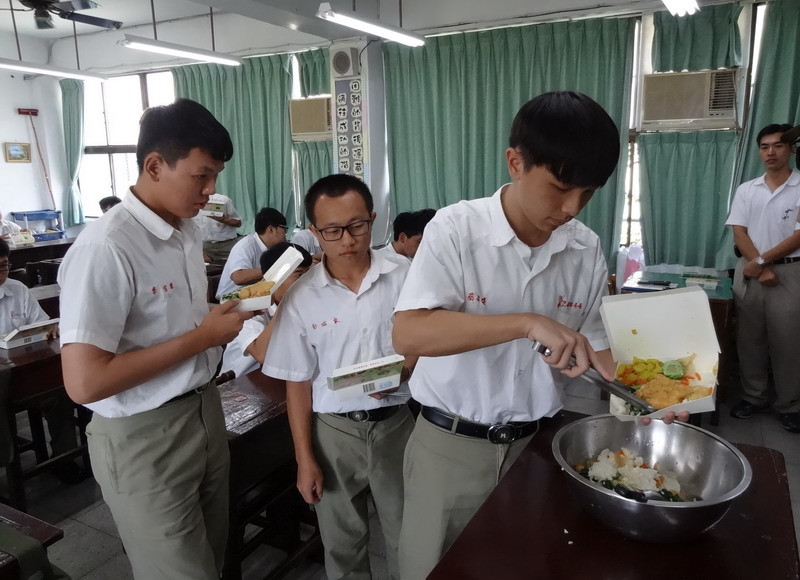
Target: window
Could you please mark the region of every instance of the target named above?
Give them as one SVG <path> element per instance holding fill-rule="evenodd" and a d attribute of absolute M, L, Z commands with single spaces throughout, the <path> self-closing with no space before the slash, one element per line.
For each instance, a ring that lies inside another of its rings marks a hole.
<path fill-rule="evenodd" d="M 104 83 L 89 83 L 85 84 L 84 109 L 84 129 L 85 149 L 79 175 L 79 184 L 85 214 L 90 218 L 99 215 L 99 199 L 110 195 L 124 196 L 128 187 L 134 183 L 138 175 L 135 154 L 138 137 L 138 125 L 141 114 L 147 107 L 168 104 L 174 101 L 174 86 L 171 72 L 163 71 L 116 77 Z"/>

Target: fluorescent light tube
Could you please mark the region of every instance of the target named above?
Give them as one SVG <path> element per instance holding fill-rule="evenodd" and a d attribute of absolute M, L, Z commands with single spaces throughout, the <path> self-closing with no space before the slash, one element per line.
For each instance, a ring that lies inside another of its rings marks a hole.
<path fill-rule="evenodd" d="M 125 34 L 125 39 L 119 43 L 128 48 L 191 59 L 203 62 L 212 62 L 225 65 L 234 66 L 238 66 L 243 63 L 243 59 L 229 54 L 210 51 L 195 48 L 127 34 Z"/>
<path fill-rule="evenodd" d="M 68 69 L 42 64 L 29 63 L 21 61 L 0 58 L 0 69 L 5 69 L 36 74 L 40 74 L 64 78 L 70 78 L 88 81 L 103 81 L 108 80 L 108 76 L 78 70 Z"/>
<path fill-rule="evenodd" d="M 664 4 L 672 16 L 680 17 L 686 15 L 691 15 L 699 10 L 696 0 L 662 0 Z"/>
<path fill-rule="evenodd" d="M 420 46 L 424 45 L 425 41 L 423 37 L 400 28 L 374 21 L 334 12 L 330 4 L 326 2 L 320 4 L 317 14 L 317 17 L 351 28 L 370 34 L 410 46 Z"/>

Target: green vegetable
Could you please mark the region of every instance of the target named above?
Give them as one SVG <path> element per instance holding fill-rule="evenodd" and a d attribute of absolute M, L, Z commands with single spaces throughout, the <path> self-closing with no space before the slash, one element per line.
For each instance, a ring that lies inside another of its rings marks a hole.
<path fill-rule="evenodd" d="M 662 374 L 668 378 L 675 380 L 682 379 L 685 373 L 685 370 L 682 364 L 678 361 L 674 360 L 670 360 L 663 363 L 662 368 Z"/>

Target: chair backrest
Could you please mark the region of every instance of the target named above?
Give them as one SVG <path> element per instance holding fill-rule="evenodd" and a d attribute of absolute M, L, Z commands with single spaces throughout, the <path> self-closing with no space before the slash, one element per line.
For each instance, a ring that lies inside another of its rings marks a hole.
<path fill-rule="evenodd" d="M 24 284 L 30 288 L 31 286 L 31 280 L 26 269 L 24 268 L 16 268 L 18 269 L 11 270 L 8 275 L 9 278 L 16 280 Z"/>
<path fill-rule="evenodd" d="M 208 303 L 218 303 L 216 296 L 221 276 L 220 274 L 211 276 L 207 276 L 208 285 L 207 298 Z"/>

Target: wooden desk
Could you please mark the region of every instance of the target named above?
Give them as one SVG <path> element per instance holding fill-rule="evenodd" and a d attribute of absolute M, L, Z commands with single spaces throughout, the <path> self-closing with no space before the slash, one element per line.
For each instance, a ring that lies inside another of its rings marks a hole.
<path fill-rule="evenodd" d="M 23 512 L 27 509 L 24 488 L 24 481 L 56 466 L 79 456 L 83 458 L 85 469 L 89 467 L 88 450 L 85 437 L 85 426 L 91 414 L 85 407 L 78 406 L 80 439 L 78 447 L 51 459 L 46 459 L 46 449 L 37 449 L 37 465 L 25 471 L 22 470 L 16 423 L 16 413 L 27 409 L 28 405 L 42 398 L 64 391 L 59 341 L 44 341 L 8 350 L 0 350 L 0 371 L 9 371 L 8 422 L 9 420 L 14 446 L 14 458 L 6 468 L 9 485 L 9 499 L 12 505 Z M 39 441 L 43 444 L 45 437 L 41 424 L 30 423 L 35 442 Z"/>
<path fill-rule="evenodd" d="M 299 525 L 301 521 L 314 524 L 308 517 L 311 513 L 296 489 L 296 467 L 290 429 L 286 415 L 285 382 L 265 376 L 258 370 L 219 385 L 231 453 L 230 482 L 231 496 L 230 529 L 223 580 L 237 580 L 241 578 L 241 561 L 261 544 L 266 543 L 289 553 L 287 560 L 269 574 L 267 579 L 280 578 L 320 544 L 318 534 L 304 542 L 300 542 Z M 250 521 L 263 528 L 254 537 L 243 543 L 243 528 Z"/>
<path fill-rule="evenodd" d="M 35 262 L 63 257 L 74 242 L 76 238 L 67 238 L 51 241 L 37 242 L 32 246 L 12 249 L 10 253 L 10 260 L 15 268 L 24 267 L 30 262 Z"/>
<path fill-rule="evenodd" d="M 46 548 L 64 537 L 63 530 L 4 504 L 0 504 L 0 522 L 10 526 L 20 532 L 38 541 Z M 19 564 L 15 557 L 0 550 L 0 578 L 18 578 Z"/>
<path fill-rule="evenodd" d="M 737 499 L 726 516 L 713 528 L 692 543 L 667 545 L 648 544 L 623 537 L 592 518 L 573 500 L 551 451 L 552 438 L 560 426 L 583 415 L 563 411 L 555 419 L 545 420 L 541 429 L 430 575 L 430 580 L 484 580 L 488 578 L 567 580 L 586 578 L 609 580 L 646 578 L 650 580 L 673 580 L 677 577 L 740 579 L 750 578 L 793 579 L 800 577 L 800 568 L 785 466 L 782 455 L 774 450 L 748 445 L 737 445 L 752 464 L 753 480 L 747 492 Z"/>

